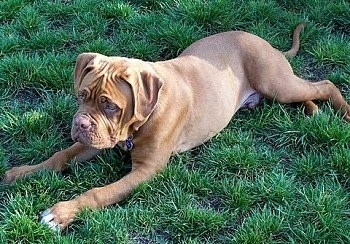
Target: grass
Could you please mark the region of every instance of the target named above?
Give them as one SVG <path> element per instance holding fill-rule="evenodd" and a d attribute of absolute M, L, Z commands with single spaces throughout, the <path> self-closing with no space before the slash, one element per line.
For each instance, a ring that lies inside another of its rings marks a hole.
<path fill-rule="evenodd" d="M 54 233 L 38 223 L 37 214 L 58 201 L 70 199 L 95 186 L 100 186 L 119 180 L 130 168 L 129 156 L 116 149 L 106 151 L 101 156 L 86 163 L 72 166 L 66 173 L 42 172 L 20 180 L 13 185 L 0 185 L 0 243 L 308 243 L 350 243 L 350 211 L 350 127 L 330 107 L 328 103 L 319 103 L 322 113 L 311 118 L 305 117 L 301 107 L 264 101 L 258 108 L 250 111 L 240 111 L 226 129 L 209 142 L 195 149 L 172 157 L 168 168 L 151 181 L 142 185 L 121 204 L 98 210 L 85 210 L 63 234 Z M 182 0 L 176 1 L 164 0 L 110 1 L 94 0 L 62 1 L 2 0 L 0 7 L 0 176 L 13 165 L 36 164 L 72 143 L 69 135 L 71 119 L 77 107 L 73 93 L 72 73 L 76 56 L 85 51 L 138 58 L 152 61 L 173 58 L 194 41 L 208 35 L 227 30 L 245 30 L 261 36 L 281 50 L 289 50 L 292 30 L 303 19 L 309 23 L 301 38 L 301 52 L 291 62 L 296 73 L 305 78 L 317 80 L 327 78 L 333 80 L 350 102 L 350 6 L 348 1 L 308 0 L 235 0 Z"/>

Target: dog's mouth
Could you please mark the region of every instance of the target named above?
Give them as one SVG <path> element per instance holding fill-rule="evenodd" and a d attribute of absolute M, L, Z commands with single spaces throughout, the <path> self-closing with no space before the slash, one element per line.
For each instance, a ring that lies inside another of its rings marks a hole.
<path fill-rule="evenodd" d="M 91 135 L 91 133 L 87 132 L 82 132 L 78 130 L 76 130 L 76 131 L 72 136 L 73 141 L 82 143 L 82 144 L 94 146 L 93 145 L 101 144 L 98 139 L 99 137 Z"/>
<path fill-rule="evenodd" d="M 98 134 L 86 133 L 77 131 L 72 134 L 72 139 L 73 141 L 81 143 L 85 145 L 88 145 L 94 148 L 99 149 L 113 148 L 117 143 L 118 142 L 111 137 L 104 139 L 100 136 Z"/>
<path fill-rule="evenodd" d="M 115 137 L 110 135 L 106 126 L 98 126 L 98 123 L 90 116 L 86 114 L 78 114 L 74 116 L 71 132 L 71 137 L 73 141 L 82 143 L 83 144 L 88 145 L 97 149 L 110 148 L 114 147 L 118 142 Z"/>

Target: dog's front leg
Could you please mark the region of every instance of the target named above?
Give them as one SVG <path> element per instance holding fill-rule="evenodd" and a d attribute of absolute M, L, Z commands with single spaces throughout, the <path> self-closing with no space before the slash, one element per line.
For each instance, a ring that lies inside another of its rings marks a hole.
<path fill-rule="evenodd" d="M 18 179 L 24 176 L 29 175 L 40 170 L 46 169 L 58 171 L 59 172 L 65 170 L 68 166 L 71 160 L 78 162 L 84 161 L 98 154 L 99 150 L 83 144 L 77 142 L 68 148 L 64 150 L 57 152 L 51 157 L 45 161 L 39 164 L 35 165 L 25 165 L 17 167 L 13 167 L 13 168 L 5 172 L 3 183 L 12 183 Z"/>
<path fill-rule="evenodd" d="M 103 187 L 94 188 L 71 200 L 59 202 L 52 207 L 44 211 L 41 215 L 41 223 L 47 224 L 51 228 L 55 230 L 63 230 L 69 223 L 73 221 L 77 213 L 86 208 L 92 209 L 99 208 L 120 202 L 122 200 L 131 193 L 132 190 L 136 188 L 139 184 L 148 180 L 154 176 L 160 168 L 158 166 L 154 167 L 154 165 L 142 162 L 133 162 L 132 171 L 117 182 L 111 184 Z"/>

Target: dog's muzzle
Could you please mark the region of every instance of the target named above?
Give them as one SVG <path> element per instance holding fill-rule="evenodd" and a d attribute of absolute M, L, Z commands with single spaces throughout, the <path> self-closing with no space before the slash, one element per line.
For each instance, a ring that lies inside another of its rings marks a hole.
<path fill-rule="evenodd" d="M 75 116 L 74 116 L 71 134 L 73 140 L 76 141 L 80 142 L 84 144 L 89 144 L 93 143 L 94 140 L 96 140 L 96 136 L 94 131 L 96 126 L 95 125 L 90 117 L 84 114 L 79 114 Z"/>

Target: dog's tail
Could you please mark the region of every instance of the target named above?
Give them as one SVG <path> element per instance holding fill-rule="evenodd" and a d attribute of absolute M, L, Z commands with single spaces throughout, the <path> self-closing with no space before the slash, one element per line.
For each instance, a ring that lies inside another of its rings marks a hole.
<path fill-rule="evenodd" d="M 303 22 L 299 24 L 294 31 L 293 36 L 293 41 L 292 48 L 288 51 L 283 53 L 288 57 L 294 57 L 298 53 L 300 46 L 300 34 L 302 30 L 303 30 L 307 23 Z"/>

